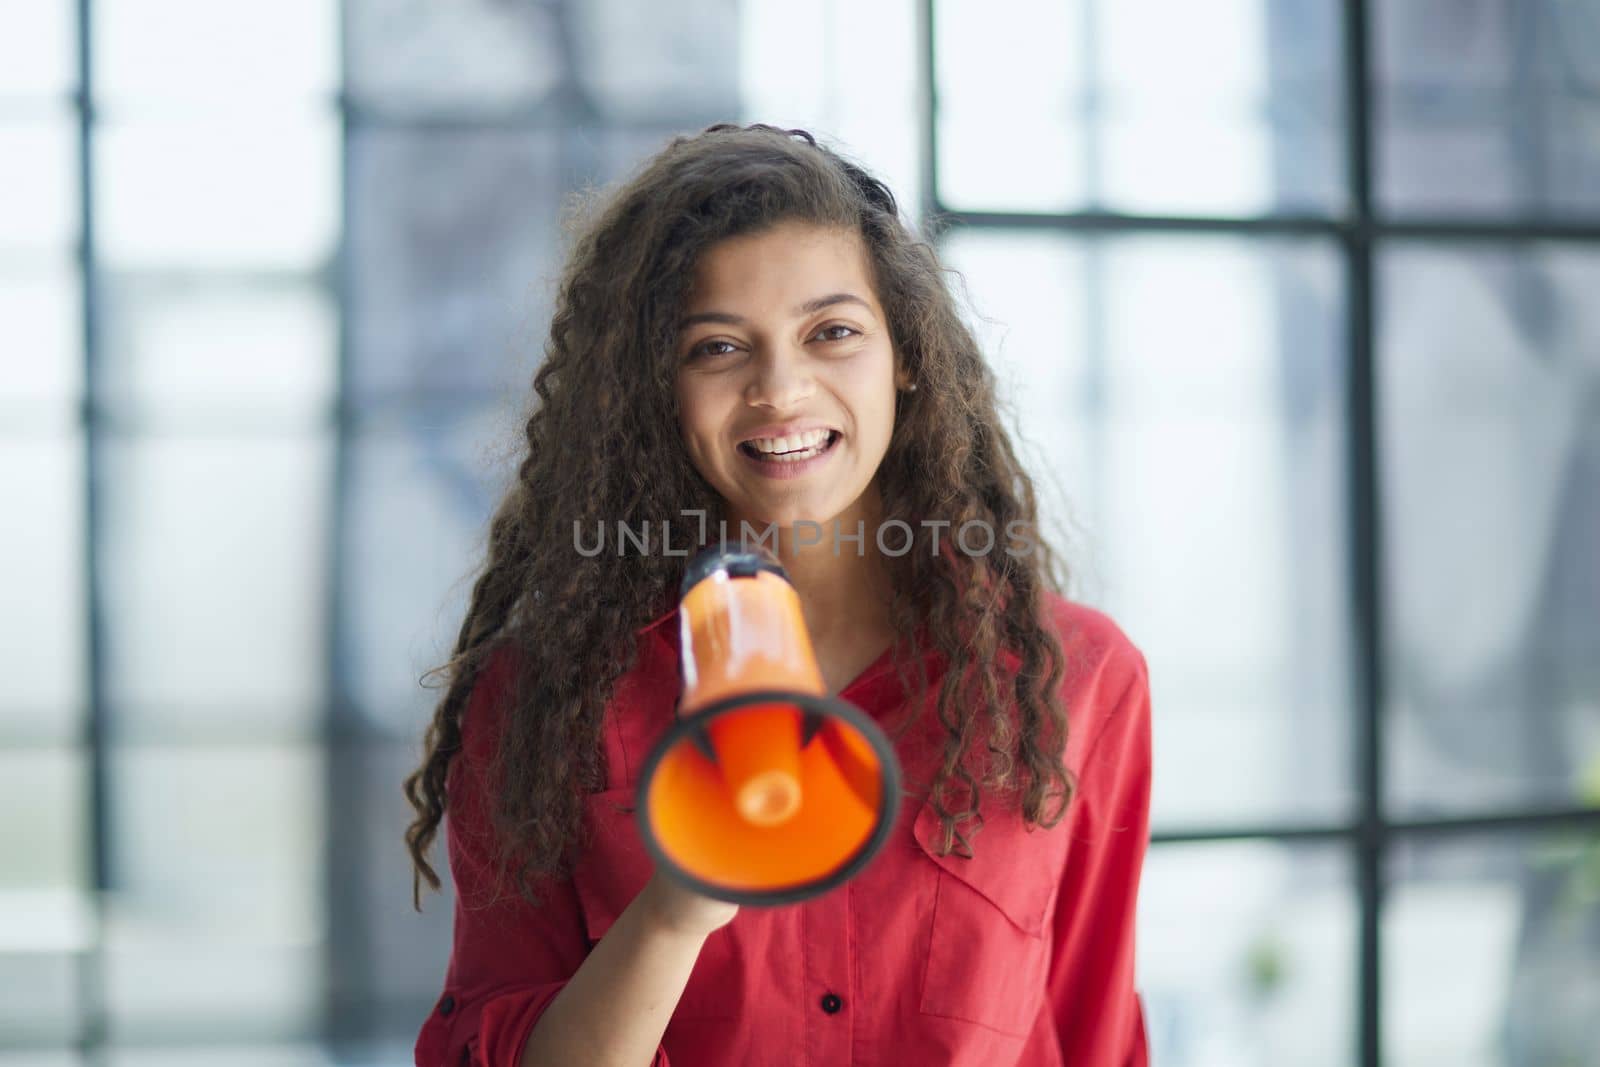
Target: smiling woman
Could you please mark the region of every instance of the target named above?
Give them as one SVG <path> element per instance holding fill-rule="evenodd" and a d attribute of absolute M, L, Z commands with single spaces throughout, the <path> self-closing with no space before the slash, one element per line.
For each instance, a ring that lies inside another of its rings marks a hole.
<path fill-rule="evenodd" d="M 707 251 L 698 264 L 689 300 L 692 310 L 687 317 L 676 380 L 684 443 L 691 461 L 726 503 L 730 524 L 760 518 L 783 529 L 799 519 L 836 518 L 843 528 L 854 529 L 858 520 L 875 529 L 881 507 L 876 478 L 893 430 L 896 389 L 909 386 L 909 373 L 901 367 L 870 277 L 870 265 L 858 233 L 788 221 L 755 234 L 727 239 Z"/>
<path fill-rule="evenodd" d="M 956 309 L 934 250 L 907 232 L 888 187 L 802 131 L 718 125 L 671 143 L 598 203 L 572 246 L 535 391 L 519 476 L 491 524 L 488 550 L 418 769 L 405 783 L 418 816 L 406 834 L 419 880 L 439 885 L 426 851 L 443 824 L 457 893 L 454 946 L 440 999 L 417 1039 L 421 1067 L 598 1063 L 627 1065 L 897 1062 L 1034 1067 L 1142 1067 L 1146 1059 L 1142 1009 L 1133 984 L 1133 910 L 1147 837 L 1151 766 L 1149 687 L 1143 655 L 1111 619 L 1061 596 L 1063 577 L 1049 548 L 994 550 L 996 533 L 1036 529 L 1035 492 L 998 415 L 992 371 Z M 571 534 L 617 524 L 660 529 L 698 512 L 706 529 L 759 530 L 792 581 L 825 683 L 886 727 L 910 789 L 901 796 L 889 846 L 844 885 L 794 905 L 742 907 L 696 894 L 654 872 L 629 809 L 644 757 L 674 720 L 678 691 L 676 597 L 688 552 L 587 552 Z"/>

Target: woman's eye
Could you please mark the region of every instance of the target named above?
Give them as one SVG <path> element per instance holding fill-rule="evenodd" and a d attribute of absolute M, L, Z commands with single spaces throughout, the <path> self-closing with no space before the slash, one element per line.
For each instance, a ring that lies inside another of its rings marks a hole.
<path fill-rule="evenodd" d="M 711 340 L 700 343 L 689 350 L 687 358 L 692 360 L 704 357 L 713 357 L 728 354 L 727 352 L 713 350 L 718 346 L 725 346 L 729 351 L 737 348 L 729 342 L 717 340 Z M 833 324 L 822 328 L 815 336 L 831 342 L 843 341 L 860 333 L 853 328 L 842 324 Z M 834 330 L 844 331 L 842 336 L 824 336 Z"/>
<path fill-rule="evenodd" d="M 708 350 L 714 346 L 721 345 L 725 345 L 731 348 L 733 347 L 730 343 L 722 341 L 708 341 L 700 344 L 691 349 L 689 353 L 689 358 L 694 359 L 701 356 L 726 354 L 721 352 L 712 352 Z"/>

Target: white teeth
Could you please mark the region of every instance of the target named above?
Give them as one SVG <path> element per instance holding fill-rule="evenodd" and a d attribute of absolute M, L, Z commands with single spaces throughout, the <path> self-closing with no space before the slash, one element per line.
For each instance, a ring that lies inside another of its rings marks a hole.
<path fill-rule="evenodd" d="M 748 444 L 765 462 L 778 463 L 793 463 L 816 457 L 826 450 L 834 432 L 827 430 L 816 430 L 780 438 L 762 438 L 751 440 Z"/>
<path fill-rule="evenodd" d="M 829 430 L 813 430 L 799 434 L 776 438 L 757 438 L 748 443 L 759 452 L 773 454 L 795 452 L 802 449 L 813 450 L 818 446 L 826 443 L 831 434 Z"/>

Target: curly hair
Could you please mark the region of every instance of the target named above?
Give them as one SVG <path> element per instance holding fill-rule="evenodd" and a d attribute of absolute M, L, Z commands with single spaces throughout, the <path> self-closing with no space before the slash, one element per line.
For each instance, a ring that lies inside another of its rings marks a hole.
<path fill-rule="evenodd" d="M 1044 595 L 1065 588 L 1057 557 L 1039 537 L 1027 553 L 932 551 L 924 516 L 949 521 L 949 531 L 979 520 L 991 530 L 1038 529 L 1035 489 L 1001 423 L 993 373 L 960 315 L 934 248 L 907 229 L 889 187 L 806 131 L 720 123 L 671 141 L 613 187 L 568 201 L 569 244 L 542 362 L 533 376 L 516 477 L 489 522 L 486 550 L 452 654 L 427 674 L 449 679 L 424 736 L 422 762 L 403 784 L 416 815 L 404 835 L 414 865 L 414 907 L 421 910 L 420 881 L 441 888 L 427 854 L 447 809 L 446 776 L 462 742 L 462 716 L 475 681 L 492 651 L 509 643 L 519 665 L 494 757 L 492 819 L 504 873 L 515 858 L 519 889 L 532 902 L 538 878 L 567 872 L 568 849 L 582 837 L 583 796 L 606 782 L 601 727 L 615 682 L 637 662 L 637 629 L 671 607 L 686 560 L 673 554 L 576 553 L 570 531 L 620 521 L 656 524 L 702 508 L 713 527 L 723 515 L 721 498 L 694 468 L 680 438 L 675 382 L 678 327 L 698 259 L 716 242 L 793 221 L 859 233 L 895 351 L 919 389 L 899 394 L 892 437 L 878 472 L 884 521 L 902 520 L 916 532 L 911 551 L 884 560 L 891 577 L 896 669 L 908 689 L 907 662 L 919 664 L 917 711 L 894 736 L 921 718 L 929 679 L 914 646 L 919 627 L 946 664 L 936 710 L 946 734 L 932 795 L 948 854 L 962 819 L 978 817 L 979 782 L 968 754 L 988 767 L 982 787 L 1021 794 L 1021 813 L 1033 825 L 1053 826 L 1064 817 L 1077 785 L 1063 760 L 1069 724 L 1059 693 L 1066 666 L 1063 640 L 1049 626 Z M 942 801 L 954 781 L 967 791 L 967 807 L 951 812 Z M 974 748 L 982 726 L 986 753 Z"/>

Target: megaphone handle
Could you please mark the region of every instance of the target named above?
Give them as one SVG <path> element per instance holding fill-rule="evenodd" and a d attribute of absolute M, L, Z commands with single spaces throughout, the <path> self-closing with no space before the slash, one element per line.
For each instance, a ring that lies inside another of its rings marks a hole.
<path fill-rule="evenodd" d="M 803 714 L 803 722 L 800 748 L 807 746 L 825 723 L 825 716 L 819 712 L 811 709 L 806 709 Z M 710 761 L 714 763 L 718 762 L 717 755 L 702 724 L 689 732 L 689 738 L 699 751 Z"/>
<path fill-rule="evenodd" d="M 709 736 L 702 723 L 689 731 L 689 737 L 696 747 L 706 758 L 710 762 L 714 764 L 718 762 L 717 754 L 711 743 Z"/>
<path fill-rule="evenodd" d="M 812 709 L 805 709 L 801 741 L 801 747 L 803 748 L 810 743 L 815 734 L 821 729 L 825 720 L 822 714 Z"/>

